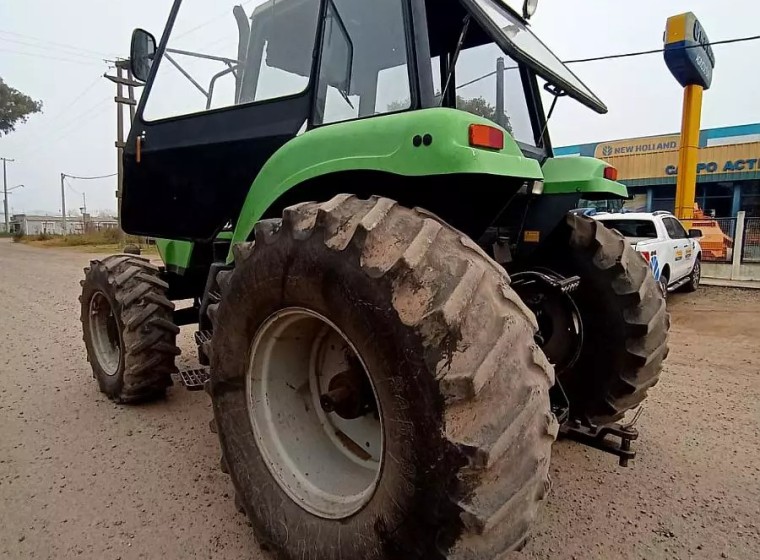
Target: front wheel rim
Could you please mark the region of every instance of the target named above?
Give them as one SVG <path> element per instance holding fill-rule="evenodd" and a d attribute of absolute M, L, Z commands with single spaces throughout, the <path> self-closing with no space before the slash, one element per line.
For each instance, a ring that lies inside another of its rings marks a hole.
<path fill-rule="evenodd" d="M 695 288 L 699 285 L 701 278 L 701 265 L 699 261 L 697 261 L 694 268 L 693 275 L 693 279 L 692 281 Z"/>
<path fill-rule="evenodd" d="M 115 376 L 118 372 L 121 359 L 121 330 L 114 310 L 110 302 L 103 292 L 98 291 L 94 293 L 90 300 L 89 307 L 89 322 L 91 343 L 95 359 L 103 372 L 110 377 Z"/>
<path fill-rule="evenodd" d="M 299 506 L 317 516 L 328 519 L 341 519 L 357 513 L 370 501 L 379 482 L 383 461 L 384 443 L 382 413 L 376 391 L 361 356 L 345 334 L 331 320 L 306 308 L 290 307 L 274 313 L 259 328 L 251 344 L 246 381 L 248 413 L 258 450 L 277 484 Z M 366 376 L 366 385 L 372 389 L 363 393 L 365 400 L 374 400 L 358 418 L 348 419 L 325 407 L 324 399 L 337 380 L 344 379 L 347 371 L 353 371 L 352 378 Z"/>

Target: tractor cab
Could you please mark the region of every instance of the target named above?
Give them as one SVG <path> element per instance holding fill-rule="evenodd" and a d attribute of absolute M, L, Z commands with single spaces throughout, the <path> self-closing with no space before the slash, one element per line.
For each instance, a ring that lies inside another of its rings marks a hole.
<path fill-rule="evenodd" d="M 440 107 L 457 108 L 491 120 L 512 135 L 524 156 L 542 161 L 552 155 L 538 83 L 539 77 L 555 95 L 570 95 L 596 111 L 605 111 L 604 105 L 531 31 L 526 20 L 499 0 L 278 0 L 214 3 L 214 11 L 202 0 L 176 0 L 160 43 L 144 30 L 135 31 L 131 56 L 134 77 L 146 82 L 125 150 L 122 218 L 125 231 L 155 236 L 198 241 L 211 239 L 226 225 L 235 224 L 252 184 L 272 155 L 298 135 L 328 125 Z"/>

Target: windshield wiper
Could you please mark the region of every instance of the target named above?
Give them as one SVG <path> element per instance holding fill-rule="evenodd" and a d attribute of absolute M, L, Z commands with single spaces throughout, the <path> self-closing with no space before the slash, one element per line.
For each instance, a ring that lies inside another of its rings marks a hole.
<path fill-rule="evenodd" d="M 541 148 L 545 147 L 545 136 L 549 121 L 552 115 L 558 100 L 561 97 L 567 96 L 569 94 L 559 87 L 548 82 L 544 84 L 543 89 L 552 95 L 554 98 L 552 102 L 539 137 L 539 141 L 541 142 Z"/>
<path fill-rule="evenodd" d="M 443 104 L 451 79 L 453 75 L 455 66 L 468 30 L 471 18 L 470 14 L 467 14 L 463 21 L 463 26 L 454 52 L 449 64 L 446 79 L 439 102 L 439 107 Z"/>

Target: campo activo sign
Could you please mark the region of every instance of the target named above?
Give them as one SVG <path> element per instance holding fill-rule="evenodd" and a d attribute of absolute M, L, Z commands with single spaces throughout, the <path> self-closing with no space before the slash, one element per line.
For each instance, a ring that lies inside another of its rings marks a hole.
<path fill-rule="evenodd" d="M 715 162 L 699 162 L 697 165 L 697 173 L 715 173 L 719 171 L 725 173 L 760 170 L 760 165 L 758 165 L 758 158 L 753 158 L 749 159 L 727 160 L 722 166 Z M 677 175 L 678 169 L 676 165 L 668 165 L 665 169 L 665 175 Z"/>

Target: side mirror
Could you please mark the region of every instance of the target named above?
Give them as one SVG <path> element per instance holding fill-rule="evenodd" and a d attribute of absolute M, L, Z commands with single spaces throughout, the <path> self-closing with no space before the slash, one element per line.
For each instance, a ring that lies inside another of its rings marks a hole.
<path fill-rule="evenodd" d="M 698 229 L 689 229 L 688 233 L 688 237 L 691 238 L 699 238 L 703 237 L 703 235 L 702 230 Z"/>
<path fill-rule="evenodd" d="M 131 42 L 130 55 L 130 65 L 133 76 L 138 80 L 144 82 L 147 80 L 153 61 L 156 50 L 156 41 L 153 35 L 146 31 L 138 28 L 133 31 Z"/>

